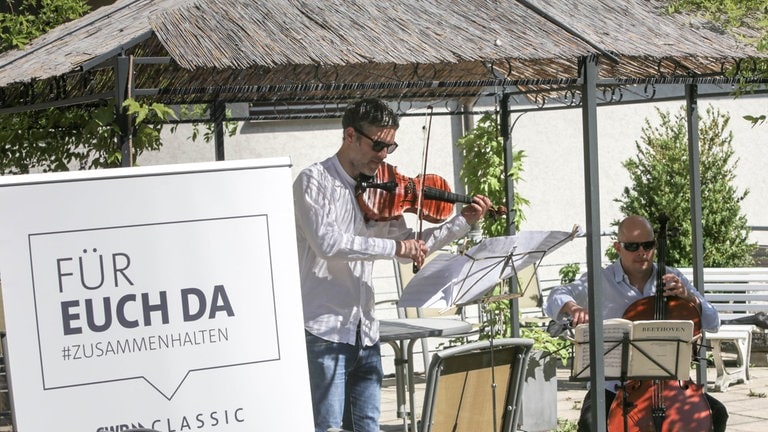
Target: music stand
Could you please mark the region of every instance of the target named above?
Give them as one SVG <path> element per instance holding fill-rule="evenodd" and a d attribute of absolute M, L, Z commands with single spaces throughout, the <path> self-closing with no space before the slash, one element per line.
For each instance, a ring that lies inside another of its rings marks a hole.
<path fill-rule="evenodd" d="M 522 269 L 530 265 L 538 266 L 542 258 L 574 238 L 579 230 L 575 225 L 572 231 L 524 231 L 512 236 L 486 238 L 463 254 L 451 255 L 439 255 L 422 268 L 407 284 L 398 302 L 398 307 L 413 307 L 446 309 L 478 302 L 500 281 L 517 275 L 517 269 Z M 511 293 L 508 297 L 519 297 L 520 293 Z"/>
<path fill-rule="evenodd" d="M 690 366 L 682 367 L 681 354 L 684 350 L 681 345 L 690 346 L 693 341 L 674 339 L 651 338 L 634 341 L 630 340 L 627 334 L 620 340 L 610 340 L 603 341 L 613 343 L 604 350 L 606 358 L 610 358 L 615 352 L 620 359 L 618 369 L 612 368 L 606 369 L 605 379 L 625 382 L 631 380 L 673 379 L 671 380 L 685 379 L 690 372 Z M 572 381 L 587 381 L 591 378 L 586 372 L 590 371 L 591 363 L 581 364 L 577 367 L 574 362 L 571 378 Z M 642 361 L 644 365 L 650 364 L 654 366 L 650 372 L 641 373 L 642 367 L 631 365 L 632 361 L 637 362 Z M 661 359 L 656 355 L 658 350 L 666 349 L 668 353 L 673 351 L 674 357 Z M 644 343 L 654 343 L 656 347 L 652 352 L 644 347 Z M 574 341 L 574 345 L 588 345 L 589 342 L 579 343 Z M 618 370 L 618 373 L 612 374 L 612 370 Z"/>
<path fill-rule="evenodd" d="M 621 405 L 624 430 L 628 431 L 628 421 L 631 405 L 628 398 L 626 383 L 631 380 L 685 380 L 690 378 L 690 358 L 685 358 L 686 353 L 690 354 L 693 341 L 693 322 L 678 320 L 637 321 L 637 325 L 648 325 L 654 328 L 677 328 L 676 332 L 669 332 L 660 337 L 647 337 L 643 335 L 633 335 L 633 323 L 629 322 L 627 329 L 619 339 L 614 334 L 604 341 L 604 358 L 606 363 L 604 370 L 605 380 L 619 380 L 622 397 Z M 589 360 L 588 340 L 580 342 L 574 341 L 574 358 L 571 375 L 571 381 L 586 381 L 590 379 L 588 372 L 592 366 Z M 610 322 L 618 324 L 627 321 L 615 319 Z"/>

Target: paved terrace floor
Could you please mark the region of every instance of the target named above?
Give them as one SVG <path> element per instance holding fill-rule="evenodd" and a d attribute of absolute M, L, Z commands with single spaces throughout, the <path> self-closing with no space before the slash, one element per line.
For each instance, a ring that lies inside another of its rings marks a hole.
<path fill-rule="evenodd" d="M 731 385 L 726 392 L 711 392 L 712 396 L 724 403 L 729 411 L 727 432 L 752 432 L 766 429 L 768 425 L 768 367 L 752 367 L 750 371 L 751 378 L 749 384 L 740 383 Z M 557 414 L 558 418 L 566 419 L 575 423 L 578 418 L 582 401 L 586 392 L 584 383 L 570 382 L 568 378 L 570 373 L 569 369 L 562 368 L 558 370 L 558 401 Z M 381 431 L 386 432 L 403 431 L 403 420 L 397 418 L 396 409 L 396 398 L 394 378 L 389 378 L 385 380 L 382 397 Z M 416 378 L 416 395 L 417 411 L 420 415 L 425 384 L 421 375 Z"/>

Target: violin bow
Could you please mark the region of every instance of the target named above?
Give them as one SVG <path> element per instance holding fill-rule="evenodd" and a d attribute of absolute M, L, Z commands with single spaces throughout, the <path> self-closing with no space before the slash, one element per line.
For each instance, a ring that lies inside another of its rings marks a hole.
<path fill-rule="evenodd" d="M 423 217 L 422 213 L 424 192 L 425 184 L 424 180 L 427 170 L 427 162 L 432 119 L 433 107 L 429 105 L 425 114 L 427 121 L 425 122 L 426 134 L 422 160 L 422 166 L 420 188 L 418 195 L 417 205 L 418 225 L 418 230 L 415 235 L 415 239 L 418 241 L 421 239 L 423 227 Z M 420 269 L 414 261 L 413 266 L 413 273 L 416 274 Z"/>

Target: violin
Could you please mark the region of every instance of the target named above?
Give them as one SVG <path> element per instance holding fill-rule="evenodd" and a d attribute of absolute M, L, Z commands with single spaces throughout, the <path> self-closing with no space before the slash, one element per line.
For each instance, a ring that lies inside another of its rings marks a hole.
<path fill-rule="evenodd" d="M 398 219 L 406 212 L 417 214 L 419 218 L 434 223 L 441 223 L 448 219 L 453 213 L 453 204 L 458 203 L 472 204 L 472 197 L 453 193 L 445 178 L 435 174 L 425 174 L 412 178 L 399 173 L 395 166 L 383 162 L 373 177 L 361 176 L 358 180 L 356 187 L 356 196 L 359 204 L 367 220 L 382 221 Z M 500 206 L 487 212 L 493 218 L 507 213 L 506 207 Z"/>
<path fill-rule="evenodd" d="M 607 423 L 610 432 L 708 432 L 713 430 L 710 406 L 704 395 L 704 386 L 695 383 L 690 379 L 684 381 L 671 379 L 630 380 L 618 391 L 609 411 Z M 665 258 L 666 254 L 666 227 L 668 216 L 662 213 L 659 217 L 660 228 L 657 238 L 657 271 L 655 295 L 640 299 L 631 304 L 624 313 L 623 318 L 633 321 L 644 320 L 691 320 L 694 324 L 694 336 L 701 333 L 700 314 L 695 305 L 686 299 L 664 296 L 664 282 L 663 277 L 666 272 Z"/>

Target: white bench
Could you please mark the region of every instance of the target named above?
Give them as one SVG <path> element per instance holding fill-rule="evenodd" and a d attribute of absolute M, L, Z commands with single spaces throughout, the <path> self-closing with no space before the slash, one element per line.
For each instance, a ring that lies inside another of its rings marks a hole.
<path fill-rule="evenodd" d="M 716 376 L 713 385 L 713 390 L 726 392 L 730 384 L 741 382 L 748 385 L 750 376 L 749 371 L 750 358 L 751 354 L 752 331 L 756 329 L 754 326 L 742 325 L 731 325 L 727 324 L 721 326 L 720 330 L 715 333 L 706 332 L 706 343 L 712 347 L 712 354 L 715 366 Z M 732 343 L 736 350 L 735 367 L 729 367 L 726 366 L 723 354 L 723 343 Z"/>
<path fill-rule="evenodd" d="M 749 316 L 761 311 L 768 312 L 768 268 L 745 267 L 747 268 L 705 268 L 703 272 L 704 285 L 703 290 L 705 297 L 718 311 L 722 321 Z M 753 332 L 765 331 L 750 324 L 724 324 L 718 333 L 705 333 L 706 342 L 712 346 L 712 352 L 716 373 L 714 384 L 714 391 L 727 391 L 728 386 L 738 382 L 749 383 L 749 368 L 751 357 Z M 722 346 L 727 343 L 735 348 L 735 366 L 727 366 Z M 692 269 L 680 269 L 689 278 L 692 282 Z"/>

